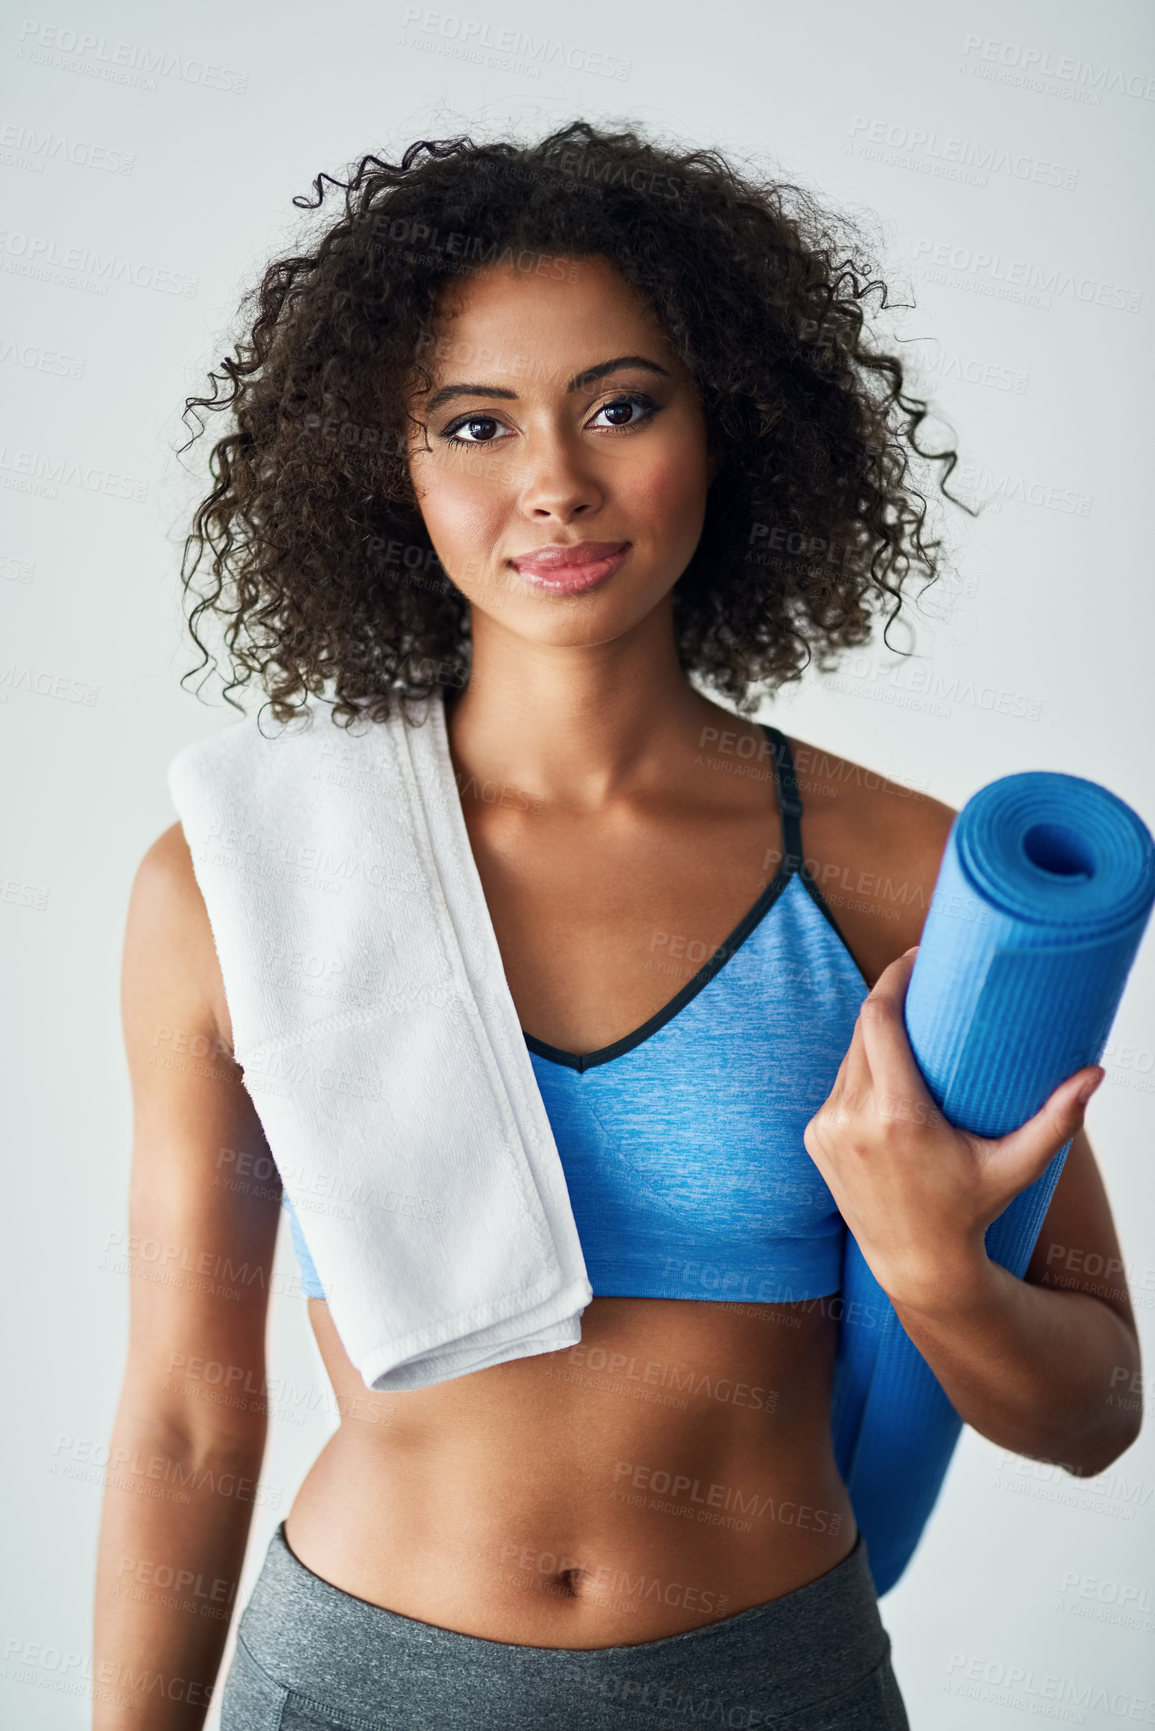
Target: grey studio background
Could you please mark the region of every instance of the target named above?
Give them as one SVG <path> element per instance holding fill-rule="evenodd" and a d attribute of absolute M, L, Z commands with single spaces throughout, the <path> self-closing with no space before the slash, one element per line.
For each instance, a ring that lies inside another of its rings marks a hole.
<path fill-rule="evenodd" d="M 790 733 L 959 805 L 989 779 L 1021 769 L 1059 769 L 1101 780 L 1155 825 L 1151 690 L 1152 598 L 1148 482 L 1152 239 L 1142 208 L 1155 108 L 1155 42 L 1147 3 L 855 4 L 561 5 L 558 0 L 470 0 L 454 14 L 401 4 L 161 7 L 69 0 L 57 10 L 10 11 L 0 28 L 2 77 L 0 715 L 5 777 L 0 902 L 4 962 L 6 1406 L 3 1477 L 7 1550 L 0 1643 L 0 1723 L 55 1731 L 88 1725 L 93 1573 L 103 1478 L 127 1339 L 126 1229 L 132 1112 L 119 1025 L 120 950 L 131 879 L 146 848 L 173 821 L 164 772 L 179 747 L 236 719 L 211 683 L 200 702 L 178 679 L 201 659 L 183 630 L 177 563 L 198 488 L 175 461 L 182 403 L 229 347 L 238 297 L 302 227 L 290 199 L 371 149 L 396 158 L 418 136 L 538 134 L 574 117 L 631 122 L 801 182 L 866 226 L 894 300 L 916 301 L 884 327 L 907 342 L 914 386 L 935 400 L 961 452 L 954 488 L 984 510 L 977 522 L 952 509 L 943 518 L 953 569 L 889 635 L 910 661 L 875 643 L 761 710 Z M 1155 1429 L 1095 1481 L 1007 1454 L 966 1430 L 930 1528 L 903 1582 L 881 1602 L 913 1727 L 1020 1727 L 1032 1716 L 1096 1728 L 1155 1721 Z M 1121 1007 L 1087 1123 L 1108 1187 L 1150 1364 L 1155 1313 L 1155 932 L 1149 932 Z M 246 1601 L 269 1537 L 336 1421 L 283 1226 L 270 1324 L 271 1435 L 239 1601 Z"/>

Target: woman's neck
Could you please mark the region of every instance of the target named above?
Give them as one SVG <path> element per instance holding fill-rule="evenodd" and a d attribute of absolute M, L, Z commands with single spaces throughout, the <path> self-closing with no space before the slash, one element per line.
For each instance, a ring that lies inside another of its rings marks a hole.
<path fill-rule="evenodd" d="M 533 790 L 542 799 L 588 810 L 662 786 L 689 754 L 702 750 L 702 730 L 726 720 L 729 714 L 700 695 L 689 682 L 678 661 L 670 606 L 656 608 L 635 629 L 605 644 L 543 645 L 506 631 L 490 616 L 475 616 L 472 671 L 466 690 L 446 698 L 447 726 L 455 764 L 463 774 Z"/>

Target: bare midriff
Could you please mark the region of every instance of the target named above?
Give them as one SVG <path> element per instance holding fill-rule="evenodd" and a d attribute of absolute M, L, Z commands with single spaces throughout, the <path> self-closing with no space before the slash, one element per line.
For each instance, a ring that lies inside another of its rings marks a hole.
<path fill-rule="evenodd" d="M 838 1332 L 836 1294 L 780 1305 L 613 1297 L 595 1298 L 583 1312 L 581 1345 L 502 1364 L 424 1389 L 388 1395 L 367 1390 L 341 1346 L 324 1300 L 308 1301 L 313 1328 L 343 1419 L 303 1481 L 286 1521 L 287 1544 L 308 1570 L 353 1596 L 421 1621 L 482 1638 L 535 1646 L 591 1648 L 653 1640 L 713 1623 L 800 1588 L 837 1565 L 853 1548 L 857 1531 L 849 1498 L 834 1459 L 830 1431 L 831 1384 Z"/>

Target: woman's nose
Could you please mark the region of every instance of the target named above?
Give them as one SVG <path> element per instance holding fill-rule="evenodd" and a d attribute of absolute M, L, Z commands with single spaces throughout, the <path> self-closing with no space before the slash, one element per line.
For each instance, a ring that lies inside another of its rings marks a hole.
<path fill-rule="evenodd" d="M 590 514 L 603 500 L 603 488 L 595 473 L 590 456 L 567 438 L 551 435 L 528 441 L 522 478 L 521 507 L 526 514 L 534 517 L 551 516 L 565 522 L 580 513 Z"/>

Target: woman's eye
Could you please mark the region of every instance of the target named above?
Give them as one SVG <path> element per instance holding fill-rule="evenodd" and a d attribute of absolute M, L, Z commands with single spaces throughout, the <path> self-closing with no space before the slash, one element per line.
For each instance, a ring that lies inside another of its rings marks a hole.
<path fill-rule="evenodd" d="M 592 424 L 601 416 L 610 415 L 609 428 L 631 429 L 650 419 L 660 406 L 655 400 L 643 393 L 627 393 L 604 404 L 595 412 Z M 450 424 L 441 435 L 446 442 L 462 446 L 472 446 L 503 442 L 492 431 L 487 433 L 484 429 L 499 429 L 502 425 L 495 417 L 473 413 Z M 462 437 L 460 433 L 468 431 L 469 437 Z M 609 430 L 604 427 L 597 430 Z M 636 416 L 634 410 L 640 411 Z"/>
<path fill-rule="evenodd" d="M 461 445 L 470 445 L 497 442 L 493 439 L 485 437 L 477 438 L 461 438 L 458 434 L 461 429 L 472 430 L 479 427 L 495 427 L 499 425 L 495 417 L 480 415 L 471 415 L 453 424 L 445 430 L 443 437 L 450 443 Z"/>
<path fill-rule="evenodd" d="M 636 408 L 642 411 L 641 415 L 627 419 L 616 419 L 609 424 L 614 426 L 631 427 L 640 424 L 643 419 L 647 419 L 660 407 L 653 399 L 642 393 L 630 393 L 616 398 L 602 406 L 595 414 L 595 419 L 600 415 L 619 412 Z"/>

